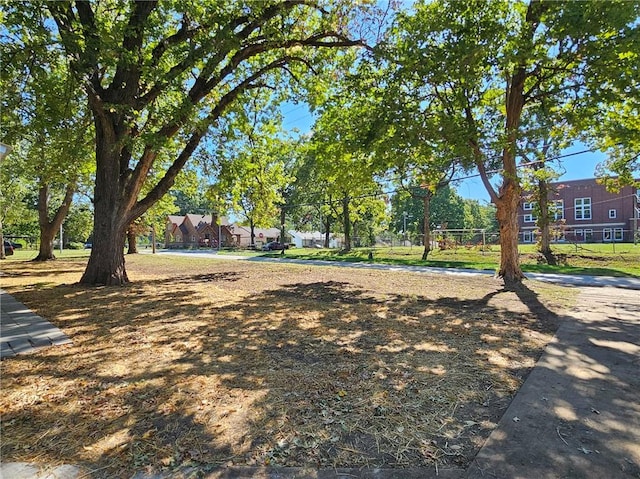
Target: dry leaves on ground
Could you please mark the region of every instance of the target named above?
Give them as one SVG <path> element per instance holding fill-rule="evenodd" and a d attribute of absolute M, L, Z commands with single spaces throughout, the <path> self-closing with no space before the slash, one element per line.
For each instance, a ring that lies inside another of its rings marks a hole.
<path fill-rule="evenodd" d="M 55 347 L 2 362 L 2 460 L 84 464 L 105 477 L 125 476 L 137 469 L 161 470 L 187 465 L 258 465 L 351 467 L 366 466 L 411 467 L 468 463 L 493 427 L 555 330 L 558 288 L 533 283 L 518 293 L 504 291 L 499 281 L 485 277 L 475 278 L 252 262 L 221 262 L 145 255 L 126 260 L 132 284 L 126 287 L 83 288 L 75 285 L 85 264 L 81 261 L 60 260 L 49 264 L 5 262 L 3 288 L 66 332 L 73 340 L 73 346 Z"/>

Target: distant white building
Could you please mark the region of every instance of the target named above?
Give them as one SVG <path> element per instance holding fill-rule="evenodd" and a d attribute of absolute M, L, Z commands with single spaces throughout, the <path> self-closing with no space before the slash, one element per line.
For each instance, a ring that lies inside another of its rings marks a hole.
<path fill-rule="evenodd" d="M 293 230 L 287 231 L 291 237 L 291 241 L 296 247 L 301 248 L 322 247 L 324 244 L 325 235 L 317 231 L 313 232 L 302 232 Z M 340 241 L 331 234 L 329 244 L 329 248 L 340 248 Z"/>

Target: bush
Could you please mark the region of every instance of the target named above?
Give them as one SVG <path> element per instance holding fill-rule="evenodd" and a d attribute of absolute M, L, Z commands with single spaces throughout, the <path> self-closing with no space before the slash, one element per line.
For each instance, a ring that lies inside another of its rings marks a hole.
<path fill-rule="evenodd" d="M 67 246 L 68 249 L 76 250 L 80 249 L 84 249 L 84 243 L 76 242 L 70 242 Z"/>

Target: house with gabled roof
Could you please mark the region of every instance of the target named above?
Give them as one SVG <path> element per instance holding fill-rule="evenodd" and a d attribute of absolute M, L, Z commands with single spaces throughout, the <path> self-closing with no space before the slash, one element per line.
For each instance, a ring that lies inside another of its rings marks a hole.
<path fill-rule="evenodd" d="M 274 241 L 280 241 L 281 230 L 277 228 L 254 228 L 254 245 L 259 248 L 266 243 Z M 249 226 L 244 226 L 237 224 L 233 224 L 229 227 L 237 239 L 237 245 L 241 247 L 251 247 L 251 230 Z"/>
<path fill-rule="evenodd" d="M 232 246 L 236 243 L 236 238 L 229 228 L 228 221 L 225 217 L 221 217 L 218 223 L 218 217 L 210 215 L 188 214 L 184 216 L 176 215 L 168 215 L 165 230 L 165 248 L 205 248 L 209 247 L 213 248 L 217 247 L 220 240 L 222 246 Z"/>

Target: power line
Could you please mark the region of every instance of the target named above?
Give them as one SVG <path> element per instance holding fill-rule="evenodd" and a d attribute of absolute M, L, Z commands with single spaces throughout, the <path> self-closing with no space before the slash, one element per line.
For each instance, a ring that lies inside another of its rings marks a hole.
<path fill-rule="evenodd" d="M 518 164 L 515 168 L 519 169 L 536 164 L 548 162 L 592 152 L 598 151 L 598 148 L 590 148 L 575 152 L 559 155 L 549 158 Z M 349 199 L 361 199 L 378 197 L 391 195 L 406 189 L 402 187 L 379 191 L 355 196 L 350 196 Z M 283 205 L 288 209 L 296 207 L 311 207 L 341 203 L 343 198 L 334 200 L 325 200 L 314 202 L 290 204 Z M 474 174 L 456 178 L 451 180 L 452 183 L 481 176 L 480 172 Z M 488 170 L 487 174 L 501 173 L 502 169 Z M 633 161 L 640 156 L 640 152 L 629 160 Z M 605 202 L 614 200 L 604 200 Z"/>

